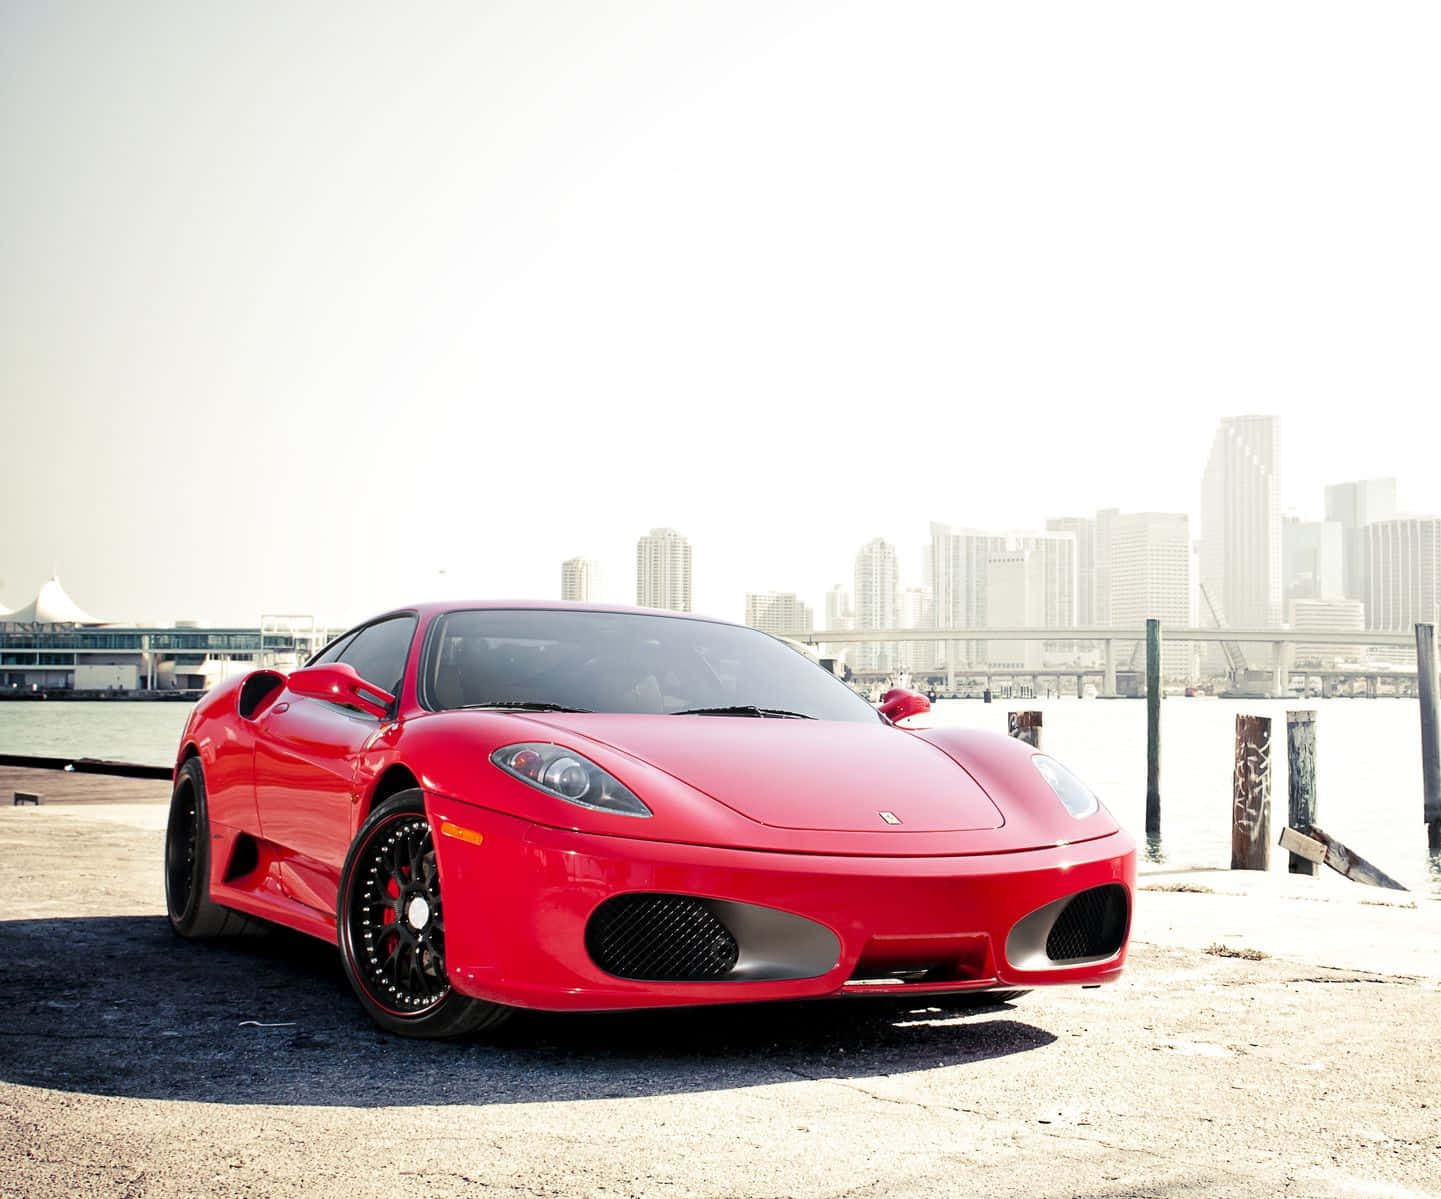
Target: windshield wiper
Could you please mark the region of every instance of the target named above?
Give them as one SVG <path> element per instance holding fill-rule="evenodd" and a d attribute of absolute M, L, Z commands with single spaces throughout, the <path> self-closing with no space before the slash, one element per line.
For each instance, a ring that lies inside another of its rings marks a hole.
<path fill-rule="evenodd" d="M 684 710 L 672 713 L 672 715 L 732 716 L 771 718 L 816 719 L 807 714 L 774 708 L 766 708 L 749 705 L 734 705 L 736 706 L 707 707 Z"/>
<path fill-rule="evenodd" d="M 465 709 L 513 709 L 529 711 L 575 713 L 588 713 L 592 710 L 547 702 L 512 700 L 495 700 L 482 703 L 459 705 Z"/>

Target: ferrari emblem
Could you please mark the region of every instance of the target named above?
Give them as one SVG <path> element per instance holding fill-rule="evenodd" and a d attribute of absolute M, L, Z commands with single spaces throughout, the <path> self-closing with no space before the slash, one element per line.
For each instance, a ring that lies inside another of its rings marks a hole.
<path fill-rule="evenodd" d="M 878 814 L 884 822 L 889 825 L 899 825 L 903 822 L 893 812 L 887 811 L 882 811 Z"/>

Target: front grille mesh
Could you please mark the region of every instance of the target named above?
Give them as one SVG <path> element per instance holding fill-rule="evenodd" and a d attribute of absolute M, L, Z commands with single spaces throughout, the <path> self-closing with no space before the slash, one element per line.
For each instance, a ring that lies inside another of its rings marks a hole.
<path fill-rule="evenodd" d="M 738 946 L 734 937 L 704 902 L 689 896 L 662 894 L 628 894 L 611 898 L 596 909 L 587 926 L 586 943 L 590 956 L 601 969 L 619 977 L 657 981 L 698 981 L 718 979 L 730 973 L 738 961 Z"/>
<path fill-rule="evenodd" d="M 1079 959 L 1111 956 L 1120 948 L 1125 935 L 1128 912 L 1128 904 L 1125 887 L 1113 883 L 1080 892 L 1067 903 L 1056 920 L 1047 938 L 1046 954 L 1053 961 L 1061 962 Z"/>

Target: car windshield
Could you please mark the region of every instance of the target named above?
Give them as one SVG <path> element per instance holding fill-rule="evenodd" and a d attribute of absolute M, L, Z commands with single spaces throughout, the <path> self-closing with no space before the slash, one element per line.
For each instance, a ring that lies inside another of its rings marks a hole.
<path fill-rule="evenodd" d="M 753 629 L 711 621 L 640 614 L 556 609 L 462 610 L 439 615 L 425 655 L 421 693 L 427 708 L 438 709 L 488 706 L 541 707 L 592 712 L 758 716 L 792 716 L 871 723 L 879 719 L 873 708 L 825 669 L 785 643 Z"/>

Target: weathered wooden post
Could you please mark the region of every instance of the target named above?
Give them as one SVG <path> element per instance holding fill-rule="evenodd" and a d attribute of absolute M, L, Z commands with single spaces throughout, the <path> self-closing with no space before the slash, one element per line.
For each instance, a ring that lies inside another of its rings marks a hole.
<path fill-rule="evenodd" d="M 1235 757 L 1233 787 L 1232 869 L 1268 870 L 1269 866 L 1269 819 L 1271 780 L 1271 721 L 1269 717 L 1237 715 L 1235 722 Z"/>
<path fill-rule="evenodd" d="M 1317 806 L 1316 777 L 1316 713 L 1313 709 L 1287 712 L 1288 773 L 1289 793 L 1289 826 L 1299 832 L 1309 835 L 1315 823 Z M 1293 874 L 1318 875 L 1318 864 L 1292 852 L 1289 856 L 1288 871 Z"/>
<path fill-rule="evenodd" d="M 1042 711 L 1010 711 L 1008 715 L 1008 732 L 1011 737 L 1018 739 L 1037 749 L 1041 748 Z"/>
<path fill-rule="evenodd" d="M 1417 676 L 1420 713 L 1423 787 L 1423 817 L 1428 827 L 1428 845 L 1433 850 L 1441 850 L 1441 743 L 1438 738 L 1436 639 L 1434 624 L 1418 623 L 1415 627 L 1417 650 Z"/>
<path fill-rule="evenodd" d="M 1161 836 L 1161 804 L 1159 783 L 1160 771 L 1160 709 L 1162 693 L 1161 684 L 1161 628 L 1159 619 L 1148 618 L 1146 624 L 1147 727 L 1148 732 L 1147 751 L 1146 831 L 1148 838 L 1157 839 Z"/>

